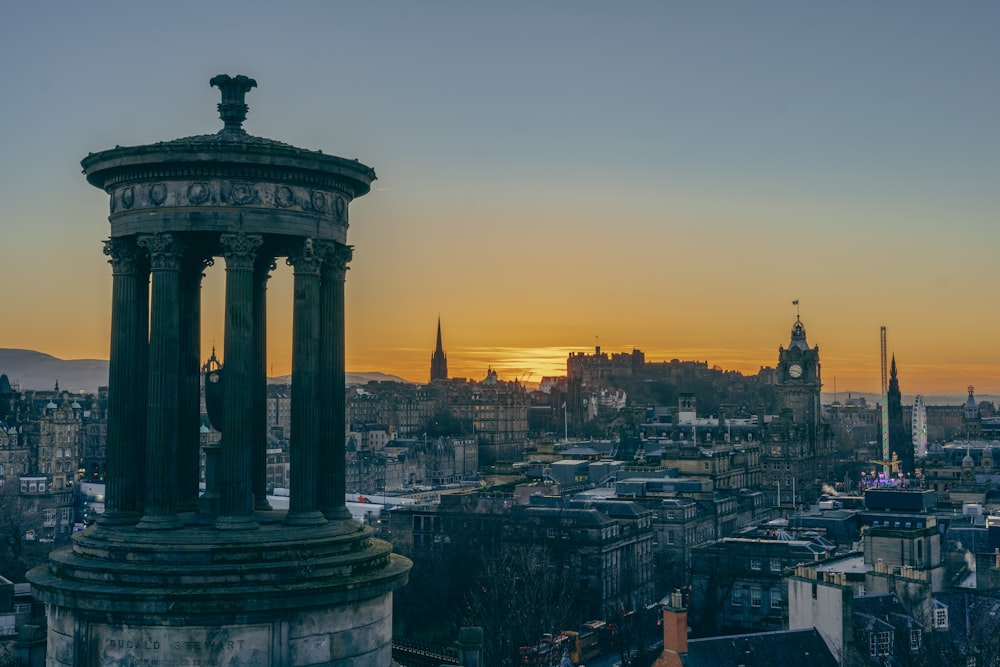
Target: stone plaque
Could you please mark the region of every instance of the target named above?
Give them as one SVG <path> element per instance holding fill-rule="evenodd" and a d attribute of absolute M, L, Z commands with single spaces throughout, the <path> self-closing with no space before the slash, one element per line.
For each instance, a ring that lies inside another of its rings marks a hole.
<path fill-rule="evenodd" d="M 114 665 L 125 667 L 219 667 L 233 665 L 243 665 L 255 667 L 269 667 L 271 663 L 271 625 L 209 628 L 199 627 L 112 627 L 91 625 L 89 636 L 91 664 Z"/>

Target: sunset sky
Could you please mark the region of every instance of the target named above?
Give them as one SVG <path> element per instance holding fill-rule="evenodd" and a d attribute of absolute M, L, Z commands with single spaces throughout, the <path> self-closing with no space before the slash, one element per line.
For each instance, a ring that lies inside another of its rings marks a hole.
<path fill-rule="evenodd" d="M 363 161 L 379 174 L 371 193 L 352 204 L 349 240 L 356 248 L 347 283 L 347 366 L 350 371 L 382 371 L 425 382 L 439 315 L 452 375 L 481 379 L 491 365 L 505 379 L 563 375 L 569 351 L 642 349 L 648 360 L 690 359 L 749 373 L 776 362 L 778 345 L 787 345 L 798 299 L 810 345 L 819 345 L 826 391 L 879 391 L 879 327 L 885 324 L 904 392 L 1000 392 L 1000 243 L 1000 4 L 987 2 L 830 2 L 242 2 L 21 2 L 6 7 L 0 26 L 0 295 L 0 347 L 36 349 L 62 358 L 107 358 L 109 346 L 111 273 L 101 246 L 108 234 L 107 195 L 84 182 L 79 161 L 90 152 L 213 132 L 221 127 L 209 78 L 221 72 L 255 77 L 246 128 L 250 133 Z M 282 264 L 269 292 L 269 361 L 275 375 L 290 369 L 290 269 Z M 220 261 L 205 278 L 205 349 L 222 342 L 224 267 Z"/>

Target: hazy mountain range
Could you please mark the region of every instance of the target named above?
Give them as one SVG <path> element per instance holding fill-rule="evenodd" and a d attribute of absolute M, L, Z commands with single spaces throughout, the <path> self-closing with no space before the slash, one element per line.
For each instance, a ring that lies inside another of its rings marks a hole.
<path fill-rule="evenodd" d="M 21 390 L 53 390 L 58 382 L 59 389 L 75 393 L 82 392 L 95 393 L 99 387 L 108 385 L 109 360 L 91 359 L 62 360 L 44 353 L 31 350 L 0 348 L 0 374 L 6 374 L 12 385 L 18 384 Z M 346 384 L 364 384 L 372 380 L 385 381 L 406 382 L 402 378 L 381 372 L 347 372 L 346 377 Z M 290 382 L 290 375 L 269 379 L 273 382 Z"/>

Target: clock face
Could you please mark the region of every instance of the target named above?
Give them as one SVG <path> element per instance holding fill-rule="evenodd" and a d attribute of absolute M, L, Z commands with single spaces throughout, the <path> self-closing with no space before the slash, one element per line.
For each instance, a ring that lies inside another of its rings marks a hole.
<path fill-rule="evenodd" d="M 797 364 L 792 364 L 788 369 L 789 376 L 793 378 L 797 378 L 801 377 L 803 371 L 801 366 Z"/>

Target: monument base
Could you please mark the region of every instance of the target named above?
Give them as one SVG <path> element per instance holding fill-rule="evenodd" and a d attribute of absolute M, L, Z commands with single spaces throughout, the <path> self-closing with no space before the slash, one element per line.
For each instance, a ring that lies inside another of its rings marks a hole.
<path fill-rule="evenodd" d="M 373 538 L 370 529 L 352 521 L 331 522 L 320 526 L 287 526 L 283 512 L 258 512 L 259 530 L 243 532 L 219 531 L 197 522 L 197 516 L 186 517 L 184 529 L 168 532 L 118 526 L 95 526 L 73 537 L 73 545 L 53 552 L 49 563 L 28 573 L 36 598 L 46 604 L 48 617 L 47 665 L 54 666 L 122 665 L 128 667 L 213 667 L 225 665 L 256 665 L 262 667 L 350 667 L 391 665 L 392 591 L 405 584 L 411 562 L 391 552 L 390 544 Z"/>

